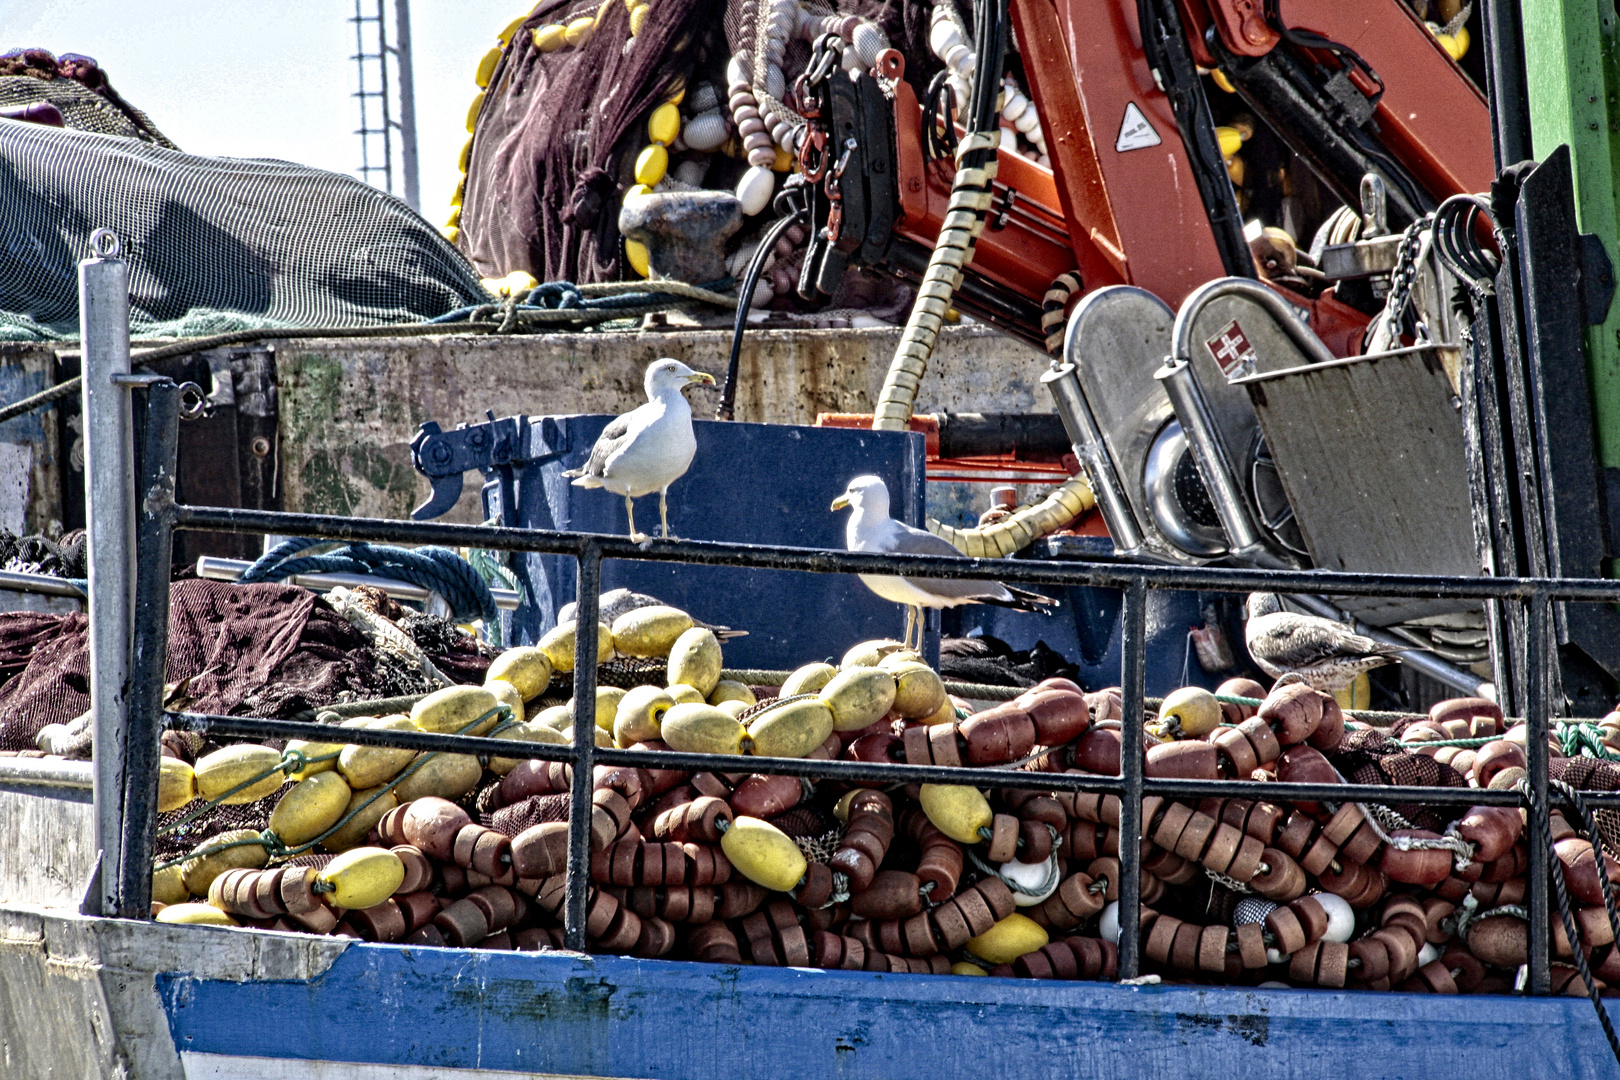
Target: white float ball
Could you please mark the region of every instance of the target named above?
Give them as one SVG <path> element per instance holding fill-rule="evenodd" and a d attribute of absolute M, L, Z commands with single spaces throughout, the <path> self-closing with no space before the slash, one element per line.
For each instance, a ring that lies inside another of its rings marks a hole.
<path fill-rule="evenodd" d="M 1356 921 L 1354 911 L 1345 899 L 1335 894 L 1323 892 L 1312 894 L 1328 916 L 1329 922 L 1323 940 L 1338 943 L 1346 943 L 1350 941 L 1355 931 Z"/>
<path fill-rule="evenodd" d="M 1119 917 L 1119 901 L 1110 902 L 1099 915 L 1098 936 L 1103 940 L 1118 942 L 1121 931 Z"/>

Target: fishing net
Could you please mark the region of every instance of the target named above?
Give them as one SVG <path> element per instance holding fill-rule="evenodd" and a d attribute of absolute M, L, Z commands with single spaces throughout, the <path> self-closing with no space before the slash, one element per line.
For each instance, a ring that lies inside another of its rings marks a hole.
<path fill-rule="evenodd" d="M 283 585 L 236 585 L 193 578 L 172 585 L 167 677 L 170 708 L 215 714 L 289 717 L 319 705 L 419 693 L 436 688 L 418 671 L 392 660 L 370 646 L 361 633 L 308 590 Z M 84 614 L 60 615 L 18 612 L 0 616 L 0 751 L 34 750 L 36 734 L 48 723 L 68 723 L 89 709 L 87 622 Z M 454 654 L 452 666 L 472 681 L 480 681 L 489 661 L 473 651 Z"/>
<path fill-rule="evenodd" d="M 681 91 L 683 123 L 708 112 L 726 125 L 727 143 L 702 152 L 675 141 L 668 174 L 653 190 L 734 189 L 748 167 L 728 105 L 728 65 L 740 50 L 747 55 L 755 97 L 796 131 L 804 126 L 791 87 L 809 59 L 809 42 L 790 39 L 773 76 L 765 26 L 775 0 L 664 0 L 646 7 L 640 1 L 546 0 L 520 25 L 492 76 L 471 142 L 459 216 L 458 244 L 485 277 L 525 269 L 541 280 L 605 281 L 629 276 L 617 223 L 623 196 L 635 182 L 635 159 L 647 143 L 646 120 L 653 109 Z M 922 0 L 846 0 L 837 4 L 802 4 L 805 17 L 858 16 L 872 20 L 907 59 L 907 77 L 921 96 L 932 63 L 927 48 L 928 5 Z M 750 220 L 731 243 L 743 262 L 768 211 Z M 595 19 L 588 37 L 576 44 L 559 40 L 555 31 Z M 782 243 L 794 247 L 806 239 L 801 229 Z M 639 11 L 637 34 L 631 35 L 632 11 Z M 893 298 L 884 292 L 872 302 L 885 304 Z"/>
<path fill-rule="evenodd" d="M 8 239 L 0 250 L 0 338 L 48 340 L 78 335 L 77 261 L 88 256 L 91 231 L 104 226 L 118 234 L 129 270 L 132 333 L 140 335 L 186 328 L 355 326 L 419 321 L 488 299 L 470 265 L 430 226 L 400 201 L 353 178 L 278 161 L 205 158 L 136 139 L 0 119 L 0 230 Z"/>
<path fill-rule="evenodd" d="M 84 579 L 87 575 L 86 550 L 86 534 L 81 530 L 74 530 L 56 541 L 38 534 L 21 536 L 0 528 L 0 570 L 41 574 L 70 579 Z"/>
<path fill-rule="evenodd" d="M 635 38 L 629 35 L 629 9 L 618 0 L 544 0 L 523 23 L 493 76 L 473 139 L 461 215 L 461 247 L 480 272 L 490 277 L 525 268 L 539 279 L 590 282 L 619 279 L 623 269 L 617 222 L 620 194 L 633 182 L 626 171 L 640 145 L 639 123 L 693 65 L 725 51 L 719 28 L 723 0 L 659 0 Z M 542 53 L 531 32 L 540 26 L 569 25 L 591 17 L 597 21 L 587 41 Z"/>
<path fill-rule="evenodd" d="M 134 139 L 177 150 L 145 113 L 129 104 L 112 87 L 103 69 L 91 58 L 75 54 L 64 54 L 59 58 L 42 49 L 20 49 L 0 55 L 0 110 L 44 103 L 54 106 L 68 128 Z"/>

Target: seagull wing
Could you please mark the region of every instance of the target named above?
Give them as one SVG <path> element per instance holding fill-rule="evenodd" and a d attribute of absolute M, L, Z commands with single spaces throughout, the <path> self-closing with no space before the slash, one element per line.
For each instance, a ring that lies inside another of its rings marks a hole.
<path fill-rule="evenodd" d="M 1351 631 L 1340 624 L 1317 617 L 1280 613 L 1251 621 L 1252 632 L 1248 639 L 1249 650 L 1281 669 L 1304 669 L 1334 659 L 1358 659 L 1375 656 L 1393 656 L 1405 650 L 1400 647 L 1385 645 Z"/>
<path fill-rule="evenodd" d="M 1021 589 L 1013 589 L 998 582 L 966 579 L 939 579 L 905 578 L 913 586 L 949 602 L 975 602 L 1014 607 L 1026 610 L 1054 603 L 1049 598 Z M 907 554 L 964 557 L 962 552 L 943 538 L 890 519 L 892 529 L 884 539 L 884 550 Z"/>
<path fill-rule="evenodd" d="M 639 427 L 637 414 L 642 411 L 638 408 L 616 418 L 608 424 L 597 440 L 585 465 L 577 469 L 566 471 L 564 475 L 570 477 L 590 477 L 599 478 L 604 476 L 609 461 L 631 441 Z"/>

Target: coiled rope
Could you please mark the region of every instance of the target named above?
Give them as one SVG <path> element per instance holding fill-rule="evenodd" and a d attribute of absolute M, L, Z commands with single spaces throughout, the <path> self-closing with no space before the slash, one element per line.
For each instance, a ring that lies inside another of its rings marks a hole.
<path fill-rule="evenodd" d="M 331 542 L 309 538 L 292 538 L 276 545 L 252 565 L 239 580 L 241 584 L 277 581 L 304 574 L 333 573 L 367 574 L 406 581 L 442 595 L 458 619 L 478 618 L 489 624 L 497 623 L 500 616 L 491 590 L 468 561 L 455 552 L 442 547 L 426 546 L 410 549 L 389 545 L 351 543 L 331 552 L 294 558 L 298 554 Z"/>

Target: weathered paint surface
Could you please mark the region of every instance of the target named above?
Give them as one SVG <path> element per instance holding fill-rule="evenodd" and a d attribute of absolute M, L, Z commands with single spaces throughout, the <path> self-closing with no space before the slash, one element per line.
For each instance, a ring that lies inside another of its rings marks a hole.
<path fill-rule="evenodd" d="M 11 906 L 0 908 L 0 1077 L 60 1080 L 183 1080 L 184 1075 L 155 980 L 158 972 L 187 971 L 200 979 L 238 983 L 254 979 L 288 980 L 281 985 L 311 985 L 347 944 L 340 939 L 229 930 L 198 934 L 197 928 L 126 920 L 89 918 L 67 911 Z M 273 1017 L 238 1018 L 258 1024 L 274 1023 Z"/>
<path fill-rule="evenodd" d="M 49 407 L 0 423 L 0 526 L 15 532 L 59 532 L 61 527 L 60 488 L 63 455 L 59 452 L 58 425 L 55 407 Z M 54 348 L 44 344 L 0 343 L 0 403 L 9 403 L 40 392 L 53 383 L 56 364 Z"/>
<path fill-rule="evenodd" d="M 729 332 L 688 331 L 512 337 L 458 337 L 281 342 L 276 344 L 284 462 L 282 482 L 286 510 L 400 518 L 427 497 L 427 486 L 410 465 L 409 443 L 421 421 L 436 420 L 445 426 L 514 414 L 621 413 L 643 402 L 642 377 L 647 364 L 662 356 L 672 356 L 723 380 L 730 339 Z M 771 423 L 810 424 L 820 412 L 872 412 L 900 332 L 896 329 L 751 331 L 743 341 L 736 419 Z M 946 330 L 919 393 L 917 411 L 1051 411 L 1051 404 L 1037 381 L 1047 365 L 1044 356 L 983 327 Z M 479 521 L 476 477 L 469 477 L 462 500 L 444 521 Z M 689 393 L 697 417 L 713 417 L 719 389 L 698 387 Z"/>
<path fill-rule="evenodd" d="M 1128 1077 L 1361 1078 L 1561 1080 L 1612 1075 L 1614 1066 L 1587 1000 L 1455 997 L 1314 991 L 1270 991 L 1184 986 L 1147 987 L 719 966 L 610 958 L 354 945 L 310 981 L 234 981 L 170 974 L 157 979 L 176 1045 L 182 1052 L 410 1065 L 417 1069 L 477 1068 L 571 1076 L 655 1077 L 670 1080 L 877 1078 L 1049 1080 Z"/>

